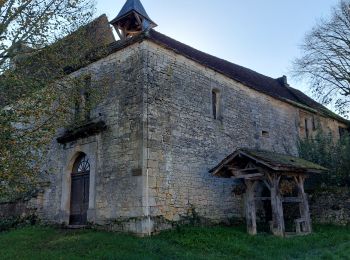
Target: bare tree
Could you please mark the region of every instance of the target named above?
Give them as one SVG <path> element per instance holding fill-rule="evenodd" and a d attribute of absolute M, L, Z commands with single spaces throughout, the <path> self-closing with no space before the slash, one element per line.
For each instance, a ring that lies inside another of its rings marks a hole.
<path fill-rule="evenodd" d="M 303 44 L 301 47 L 303 53 L 301 58 L 295 60 L 293 68 L 293 73 L 296 78 L 303 78 L 308 80 L 316 97 L 323 103 L 327 105 L 331 105 L 335 107 L 339 113 L 345 116 L 349 114 L 350 96 L 350 0 L 341 0 L 338 5 L 334 7 L 330 18 L 321 20 L 306 36 Z"/>

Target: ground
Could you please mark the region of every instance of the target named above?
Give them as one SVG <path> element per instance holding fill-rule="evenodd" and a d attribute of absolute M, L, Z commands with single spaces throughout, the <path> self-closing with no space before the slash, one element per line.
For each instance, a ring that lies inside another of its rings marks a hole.
<path fill-rule="evenodd" d="M 0 253 L 1 259 L 122 259 L 242 259 L 350 259 L 350 227 L 323 226 L 315 226 L 315 233 L 309 236 L 281 239 L 266 234 L 253 237 L 246 234 L 244 227 L 214 227 L 208 228 L 190 227 L 164 232 L 159 235 L 148 238 L 139 238 L 129 235 L 89 230 L 77 231 L 63 230 L 46 227 L 27 227 L 7 232 L 0 233 Z"/>

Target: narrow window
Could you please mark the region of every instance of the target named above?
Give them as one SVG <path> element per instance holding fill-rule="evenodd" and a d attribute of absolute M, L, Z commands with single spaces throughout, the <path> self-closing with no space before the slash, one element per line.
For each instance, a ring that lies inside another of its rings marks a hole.
<path fill-rule="evenodd" d="M 91 87 L 91 76 L 87 75 L 77 81 L 78 86 L 76 99 L 75 102 L 75 112 L 76 120 L 80 121 L 85 120 L 89 120 L 90 118 L 91 106 L 91 99 L 90 95 Z"/>
<path fill-rule="evenodd" d="M 305 119 L 305 132 L 306 138 L 309 138 L 309 132 L 308 123 L 308 119 Z"/>
<path fill-rule="evenodd" d="M 84 108 L 84 116 L 86 120 L 88 120 L 90 119 L 91 105 L 90 99 L 91 81 L 91 76 L 86 76 L 84 79 L 84 86 L 82 96 L 81 96 L 83 108 Z"/>
<path fill-rule="evenodd" d="M 219 119 L 220 115 L 219 117 L 220 107 L 220 94 L 218 90 L 213 90 L 212 93 L 212 108 L 213 118 L 215 119 Z"/>
<path fill-rule="evenodd" d="M 268 138 L 270 136 L 268 131 L 262 131 L 262 136 L 266 138 Z"/>
<path fill-rule="evenodd" d="M 342 128 L 344 127 L 340 127 L 338 128 L 339 130 L 339 134 L 340 138 L 344 138 L 345 137 L 350 136 L 350 129 Z"/>
<path fill-rule="evenodd" d="M 313 131 L 317 130 L 315 118 L 313 115 L 312 120 L 312 125 Z"/>

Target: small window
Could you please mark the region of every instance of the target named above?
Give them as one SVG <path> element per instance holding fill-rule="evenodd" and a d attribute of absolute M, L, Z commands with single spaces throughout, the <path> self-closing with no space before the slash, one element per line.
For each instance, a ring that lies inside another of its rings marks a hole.
<path fill-rule="evenodd" d="M 305 134 L 306 138 L 309 138 L 309 132 L 308 123 L 308 119 L 305 119 Z"/>
<path fill-rule="evenodd" d="M 262 135 L 263 137 L 268 138 L 270 135 L 268 131 L 262 131 Z"/>
<path fill-rule="evenodd" d="M 216 89 L 212 91 L 212 110 L 213 118 L 215 119 L 219 119 L 220 117 L 220 94 L 219 90 L 216 90 Z"/>
<path fill-rule="evenodd" d="M 90 119 L 91 107 L 90 95 L 91 83 L 91 76 L 86 76 L 84 79 L 84 86 L 81 97 L 84 110 L 84 116 L 86 120 L 88 120 Z"/>
<path fill-rule="evenodd" d="M 342 138 L 350 135 L 350 129 L 342 128 L 344 127 L 339 127 L 339 134 L 340 138 Z"/>
<path fill-rule="evenodd" d="M 315 117 L 313 115 L 312 120 L 312 127 L 313 131 L 316 131 L 317 129 Z"/>
<path fill-rule="evenodd" d="M 78 93 L 76 97 L 75 104 L 75 115 L 77 120 L 90 120 L 91 104 L 90 98 L 91 99 L 90 95 L 91 83 L 91 77 L 92 76 L 88 75 L 83 77 L 78 80 L 77 84 L 79 84 L 78 89 Z"/>

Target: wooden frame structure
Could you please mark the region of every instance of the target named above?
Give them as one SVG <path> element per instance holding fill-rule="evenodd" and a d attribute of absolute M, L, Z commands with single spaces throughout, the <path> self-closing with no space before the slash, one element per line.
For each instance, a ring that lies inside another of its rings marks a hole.
<path fill-rule="evenodd" d="M 127 1 L 122 8 L 119 14 L 110 22 L 114 27 L 117 33 L 121 40 L 124 40 L 128 38 L 132 37 L 157 26 L 157 24 L 152 21 L 146 12 L 140 0 L 127 0 Z"/>
<path fill-rule="evenodd" d="M 295 230 L 294 234 L 299 235 L 312 233 L 312 228 L 307 194 L 305 193 L 304 184 L 307 177 L 311 174 L 316 174 L 327 170 L 320 166 L 296 157 L 288 156 L 266 151 L 257 151 L 245 149 L 241 149 L 236 151 L 225 159 L 216 167 L 210 171 L 215 176 L 239 180 L 243 180 L 245 185 L 246 191 L 244 196 L 245 206 L 245 213 L 248 233 L 252 235 L 257 235 L 257 226 L 256 203 L 258 201 L 271 200 L 272 218 L 270 225 L 270 230 L 274 235 L 282 237 L 286 236 L 284 217 L 283 203 L 299 203 L 300 218 L 295 219 Z M 297 196 L 287 197 L 283 196 L 280 184 L 282 180 L 287 180 L 294 185 L 297 190 Z M 267 187 L 270 192 L 270 197 L 256 197 L 256 188 L 260 185 Z"/>

